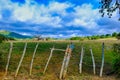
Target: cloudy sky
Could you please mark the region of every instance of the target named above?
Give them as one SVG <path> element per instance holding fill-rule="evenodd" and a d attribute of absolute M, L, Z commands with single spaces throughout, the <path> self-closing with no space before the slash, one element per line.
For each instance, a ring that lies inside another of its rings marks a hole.
<path fill-rule="evenodd" d="M 100 15 L 98 7 L 99 7 L 99 0 L 0 0 L 0 30 L 6 30 L 16 32 L 25 35 L 39 35 L 52 37 L 63 38 L 75 36 L 84 36 L 98 34 L 103 34 L 115 32 L 120 32 L 120 21 L 118 21 L 118 16 L 115 12 L 113 15 L 111 19 L 109 19 L 106 15 L 103 19 Z"/>

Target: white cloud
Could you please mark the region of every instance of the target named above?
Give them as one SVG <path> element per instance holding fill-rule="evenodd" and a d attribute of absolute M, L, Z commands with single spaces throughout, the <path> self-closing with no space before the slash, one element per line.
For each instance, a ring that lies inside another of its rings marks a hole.
<path fill-rule="evenodd" d="M 19 33 L 26 36 L 32 36 L 32 34 L 28 33 Z"/>
<path fill-rule="evenodd" d="M 87 28 L 89 29 L 94 28 L 98 26 L 96 22 L 96 20 L 100 18 L 99 13 L 98 15 L 98 10 L 97 9 L 93 9 L 91 4 L 83 4 L 83 5 L 75 7 L 74 10 L 75 8 L 74 17 L 73 22 L 72 20 L 69 24 L 68 22 L 69 27 L 70 25 L 78 27 L 82 27 Z"/>
<path fill-rule="evenodd" d="M 48 36 L 57 37 L 64 37 L 66 33 L 67 35 L 67 33 L 71 34 L 66 36 L 71 36 L 83 35 L 84 33 L 89 34 L 93 32 L 98 33 L 103 33 L 108 32 L 119 31 L 119 30 L 116 26 L 114 30 L 107 29 L 108 26 L 113 27 L 120 22 L 117 21 L 118 15 L 115 13 L 114 12 L 111 20 L 106 18 L 106 16 L 103 18 L 102 19 L 99 13 L 98 9 L 94 9 L 92 4 L 84 4 L 76 6 L 73 4 L 69 2 L 62 2 L 62 3 L 55 1 L 50 2 L 47 6 L 43 4 L 39 4 L 37 3 L 33 0 L 25 0 L 26 3 L 21 5 L 20 5 L 17 3 L 12 3 L 11 0 L 0 0 L 0 20 L 4 20 L 4 18 L 1 13 L 3 11 L 1 10 L 7 9 L 11 11 L 12 12 L 12 16 L 10 18 L 9 23 L 20 21 L 29 24 L 33 24 L 30 29 L 30 25 L 26 25 L 25 29 L 27 30 L 40 31 L 46 32 L 42 28 L 47 26 L 50 30 L 54 29 L 59 28 L 63 29 L 61 32 L 58 30 L 55 31 L 57 32 L 55 33 L 59 32 L 59 34 L 48 34 Z M 82 28 L 81 27 L 87 31 L 89 31 L 88 33 L 81 30 L 78 30 Z M 72 8 L 73 11 L 68 11 L 66 10 L 70 8 Z M 67 31 L 67 29 L 68 25 L 70 27 Z M 66 27 L 64 31 L 64 29 L 63 27 Z M 34 3 L 32 6 L 31 3 Z M 13 28 L 16 26 L 12 25 L 12 26 L 9 27 L 15 26 Z M 23 28 L 24 29 L 23 27 L 19 27 L 19 28 Z M 71 29 L 70 28 L 74 28 L 73 30 Z M 108 24 L 106 23 L 107 21 L 108 23 Z M 112 24 L 113 23 L 114 23 L 116 24 Z M 63 34 L 61 33 L 64 32 Z M 33 25 L 35 24 L 35 26 Z M 54 15 L 56 16 L 53 16 Z M 100 23 L 101 22 L 103 23 Z M 95 31 L 96 30 L 98 31 Z"/>
<path fill-rule="evenodd" d="M 33 17 L 33 13 L 31 9 L 30 9 L 28 5 L 28 7 L 26 6 L 21 6 L 23 7 L 19 7 L 15 10 L 14 11 L 13 13 L 14 17 L 13 15 L 14 19 L 15 19 L 19 21 L 24 21 L 31 20 Z"/>

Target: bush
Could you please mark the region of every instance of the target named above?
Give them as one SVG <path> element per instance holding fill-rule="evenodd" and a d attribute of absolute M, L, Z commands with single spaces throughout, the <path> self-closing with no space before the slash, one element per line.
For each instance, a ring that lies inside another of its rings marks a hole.
<path fill-rule="evenodd" d="M 119 76 L 120 76 L 120 44 L 114 44 L 113 47 L 114 47 L 115 55 L 115 59 L 113 65 L 114 72 Z"/>
<path fill-rule="evenodd" d="M 117 39 L 120 40 L 120 31 L 117 35 Z"/>
<path fill-rule="evenodd" d="M 1 44 L 3 40 L 7 40 L 7 39 L 4 35 L 0 34 L 0 42 Z"/>

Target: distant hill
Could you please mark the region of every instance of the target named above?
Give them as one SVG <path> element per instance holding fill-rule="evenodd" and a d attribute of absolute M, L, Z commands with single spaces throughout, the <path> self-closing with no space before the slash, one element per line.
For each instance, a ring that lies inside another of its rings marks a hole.
<path fill-rule="evenodd" d="M 0 34 L 4 35 L 4 36 L 13 38 L 20 39 L 33 38 L 31 36 L 27 36 L 19 34 L 20 33 L 11 32 L 3 30 L 0 30 Z"/>

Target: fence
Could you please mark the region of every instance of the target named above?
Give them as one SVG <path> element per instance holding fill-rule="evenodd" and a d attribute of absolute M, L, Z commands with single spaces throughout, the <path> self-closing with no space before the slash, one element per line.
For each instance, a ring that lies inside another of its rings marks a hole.
<path fill-rule="evenodd" d="M 67 71 L 68 65 L 72 65 L 77 63 L 69 64 L 69 63 L 72 51 L 70 47 L 70 45 L 68 45 L 66 49 L 58 49 L 53 46 L 54 47 L 50 48 L 51 51 L 48 59 L 43 72 L 44 75 L 46 71 L 51 59 L 53 55 L 53 52 L 56 51 L 61 51 L 65 53 L 64 56 L 61 68 L 59 77 L 60 79 L 64 79 L 67 73 Z M 5 76 L 7 75 L 8 71 L 8 70 L 10 63 L 12 52 L 12 51 L 14 47 L 13 45 L 15 44 L 11 42 L 10 45 L 9 51 L 8 55 L 7 62 L 5 70 Z M 15 76 L 16 78 L 19 72 L 19 70 L 23 61 L 26 51 L 27 45 L 29 44 L 25 43 L 22 55 L 21 56 L 19 63 L 15 72 Z M 81 72 L 82 74 L 82 67 L 83 61 L 85 54 L 85 50 L 84 52 L 85 48 L 83 45 L 81 48 L 81 52 L 78 53 L 80 53 L 79 58 L 80 56 L 79 61 L 79 70 L 78 68 L 80 74 Z M 37 48 L 38 50 L 39 43 L 37 43 L 34 49 L 32 57 L 30 64 L 29 73 L 30 77 L 32 75 L 32 71 L 34 60 L 36 54 Z M 102 54 L 102 58 L 101 62 L 102 61 L 100 66 L 101 66 L 99 75 L 101 76 L 99 77 L 102 77 L 104 64 L 104 42 L 102 45 L 102 51 L 101 49 Z M 94 53 L 92 50 L 92 48 L 89 48 L 89 52 L 91 56 L 93 64 L 92 67 L 93 65 L 93 73 L 96 74 L 96 66 L 95 62 Z"/>

